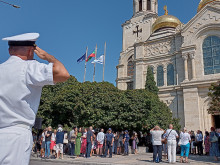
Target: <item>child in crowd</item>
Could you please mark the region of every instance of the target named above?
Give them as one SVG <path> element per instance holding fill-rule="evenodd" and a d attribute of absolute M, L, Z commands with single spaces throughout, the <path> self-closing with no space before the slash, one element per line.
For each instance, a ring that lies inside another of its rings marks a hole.
<path fill-rule="evenodd" d="M 196 138 L 192 138 L 191 144 L 192 154 L 195 155 L 196 153 L 196 149 L 195 142 L 196 144 L 195 139 Z"/>

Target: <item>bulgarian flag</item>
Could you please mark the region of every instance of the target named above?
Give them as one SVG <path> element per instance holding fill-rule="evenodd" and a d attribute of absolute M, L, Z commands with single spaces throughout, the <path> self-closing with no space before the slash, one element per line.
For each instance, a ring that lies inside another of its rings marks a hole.
<path fill-rule="evenodd" d="M 93 51 L 93 53 L 89 55 L 86 61 L 87 62 L 91 60 L 93 56 L 94 58 L 95 56 L 95 51 Z"/>

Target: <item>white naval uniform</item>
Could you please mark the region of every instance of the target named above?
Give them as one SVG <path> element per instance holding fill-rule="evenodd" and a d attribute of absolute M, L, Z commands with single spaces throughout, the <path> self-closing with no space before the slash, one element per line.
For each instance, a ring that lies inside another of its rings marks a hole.
<path fill-rule="evenodd" d="M 36 115 L 38 110 L 43 85 L 53 85 L 53 63 L 43 64 L 36 61 L 32 60 L 25 61 L 20 58 L 16 56 L 11 56 L 7 61 L 0 65 L 0 165 L 28 165 L 29 163 L 33 140 L 32 137 L 31 129 L 34 124 Z"/>

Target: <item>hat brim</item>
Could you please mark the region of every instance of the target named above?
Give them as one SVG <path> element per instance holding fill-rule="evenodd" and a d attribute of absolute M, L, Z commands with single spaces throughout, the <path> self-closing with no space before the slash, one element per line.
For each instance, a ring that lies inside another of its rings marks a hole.
<path fill-rule="evenodd" d="M 9 41 L 8 44 L 10 46 L 35 46 L 35 41 Z"/>

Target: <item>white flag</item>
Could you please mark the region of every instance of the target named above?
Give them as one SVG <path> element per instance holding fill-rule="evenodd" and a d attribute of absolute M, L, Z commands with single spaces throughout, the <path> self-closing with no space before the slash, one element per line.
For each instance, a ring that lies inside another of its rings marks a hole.
<path fill-rule="evenodd" d="M 101 56 L 97 59 L 90 63 L 94 63 L 92 64 L 96 63 L 103 64 L 104 60 L 104 55 Z"/>

